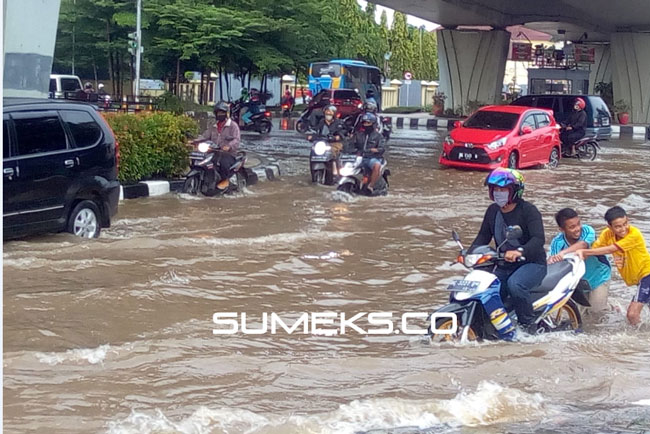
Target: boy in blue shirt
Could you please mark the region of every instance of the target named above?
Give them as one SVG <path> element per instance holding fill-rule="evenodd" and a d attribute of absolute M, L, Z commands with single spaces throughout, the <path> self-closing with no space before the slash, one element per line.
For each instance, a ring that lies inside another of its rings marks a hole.
<path fill-rule="evenodd" d="M 557 212 L 555 218 L 561 232 L 552 239 L 550 246 L 550 256 L 548 260 L 548 264 L 561 261 L 565 254 L 582 249 L 589 249 L 596 239 L 596 233 L 591 226 L 582 224 L 576 211 L 570 208 L 565 208 Z M 607 258 L 602 256 L 589 256 L 585 261 L 586 270 L 583 279 L 589 283 L 591 290 L 586 294 L 593 312 L 603 311 L 607 306 L 609 283 L 611 276 L 611 266 Z"/>

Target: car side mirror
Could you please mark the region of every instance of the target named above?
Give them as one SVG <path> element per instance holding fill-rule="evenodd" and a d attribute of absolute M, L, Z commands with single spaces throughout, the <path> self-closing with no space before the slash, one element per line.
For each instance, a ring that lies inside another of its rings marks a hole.
<path fill-rule="evenodd" d="M 519 225 L 514 225 L 516 226 L 508 226 L 506 229 L 506 239 L 509 240 L 515 240 L 521 238 L 523 235 L 523 231 Z"/>
<path fill-rule="evenodd" d="M 532 133 L 533 130 L 532 129 L 530 126 L 526 125 L 527 126 L 523 126 L 521 130 L 521 134 L 524 135 Z"/>

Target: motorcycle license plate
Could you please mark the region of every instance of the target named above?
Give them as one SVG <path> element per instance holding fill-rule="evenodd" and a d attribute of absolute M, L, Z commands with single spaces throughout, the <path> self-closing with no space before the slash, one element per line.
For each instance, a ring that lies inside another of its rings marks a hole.
<path fill-rule="evenodd" d="M 314 162 L 324 162 L 328 161 L 329 157 L 330 156 L 325 155 L 319 156 L 315 155 L 311 157 L 311 161 Z"/>
<path fill-rule="evenodd" d="M 205 157 L 205 153 L 194 151 L 190 153 L 190 158 L 193 159 L 198 159 L 203 160 Z"/>
<path fill-rule="evenodd" d="M 471 292 L 479 288 L 480 282 L 476 281 L 464 280 L 454 280 L 446 289 L 450 291 Z"/>

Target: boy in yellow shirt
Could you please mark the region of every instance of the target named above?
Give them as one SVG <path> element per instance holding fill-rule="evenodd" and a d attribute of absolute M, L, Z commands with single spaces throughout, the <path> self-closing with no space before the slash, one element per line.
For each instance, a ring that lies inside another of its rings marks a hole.
<path fill-rule="evenodd" d="M 576 254 L 583 259 L 588 256 L 613 254 L 615 264 L 622 278 L 628 286 L 638 285 L 637 292 L 627 310 L 627 321 L 633 325 L 639 324 L 641 320 L 641 312 L 644 305 L 650 306 L 650 258 L 644 238 L 638 228 L 630 225 L 625 210 L 618 205 L 605 212 L 605 218 L 609 227 L 602 231 L 598 239 L 592 244 L 592 248 L 576 250 Z"/>

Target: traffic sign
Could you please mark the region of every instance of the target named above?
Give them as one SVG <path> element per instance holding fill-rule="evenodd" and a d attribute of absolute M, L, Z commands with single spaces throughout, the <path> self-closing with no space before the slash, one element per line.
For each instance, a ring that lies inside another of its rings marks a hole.
<path fill-rule="evenodd" d="M 411 80 L 413 77 L 412 73 L 407 71 L 407 72 L 404 73 L 404 79 L 407 80 Z"/>

